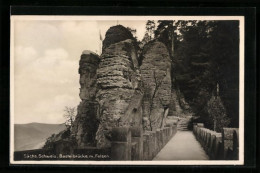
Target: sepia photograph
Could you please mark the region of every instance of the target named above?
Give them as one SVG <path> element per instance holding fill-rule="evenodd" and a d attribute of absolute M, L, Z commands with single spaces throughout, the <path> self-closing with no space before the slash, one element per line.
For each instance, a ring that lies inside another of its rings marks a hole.
<path fill-rule="evenodd" d="M 10 74 L 10 164 L 36 164 L 115 165 L 125 164 L 130 165 L 244 165 L 244 16 L 98 16 L 16 15 L 11 15 Z"/>

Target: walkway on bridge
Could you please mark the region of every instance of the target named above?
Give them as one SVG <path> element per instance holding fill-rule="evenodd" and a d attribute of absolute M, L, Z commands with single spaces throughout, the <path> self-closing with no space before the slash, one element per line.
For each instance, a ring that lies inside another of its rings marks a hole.
<path fill-rule="evenodd" d="M 196 139 L 192 131 L 178 131 L 176 134 L 165 146 L 157 155 L 153 160 L 208 160 L 209 158 L 198 141 Z"/>

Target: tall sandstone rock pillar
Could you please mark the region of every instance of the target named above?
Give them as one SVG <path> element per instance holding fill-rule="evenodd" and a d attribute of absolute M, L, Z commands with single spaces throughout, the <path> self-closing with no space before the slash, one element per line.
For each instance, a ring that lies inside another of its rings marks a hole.
<path fill-rule="evenodd" d="M 98 126 L 98 122 L 96 117 L 97 107 L 97 103 L 95 100 L 97 89 L 96 83 L 97 77 L 96 73 L 100 60 L 99 56 L 93 52 L 89 51 L 83 51 L 79 64 L 80 84 L 80 94 L 79 94 L 81 101 L 78 107 L 78 112 L 75 120 L 72 127 L 72 134 L 75 135 L 76 140 L 78 147 L 83 148 L 87 146 L 96 146 L 95 136 Z"/>
<path fill-rule="evenodd" d="M 143 113 L 144 119 L 148 121 L 146 127 L 147 130 L 155 130 L 164 126 L 164 122 L 168 112 L 171 96 L 171 62 L 168 50 L 164 44 L 158 41 L 153 41 L 145 45 L 142 53 L 141 60 L 141 65 L 140 70 L 142 77 L 144 85 Z"/>
<path fill-rule="evenodd" d="M 130 31 L 120 25 L 112 27 L 107 31 L 105 39 L 103 42 L 103 49 L 99 66 L 97 73 L 97 79 L 98 91 L 96 96 L 96 100 L 99 104 L 97 116 L 100 124 L 99 123 L 97 134 L 96 132 L 97 147 L 102 148 L 111 146 L 111 130 L 115 127 L 138 126 L 142 126 L 142 108 L 141 104 L 143 95 L 140 86 L 140 77 L 137 57 L 134 40 Z"/>

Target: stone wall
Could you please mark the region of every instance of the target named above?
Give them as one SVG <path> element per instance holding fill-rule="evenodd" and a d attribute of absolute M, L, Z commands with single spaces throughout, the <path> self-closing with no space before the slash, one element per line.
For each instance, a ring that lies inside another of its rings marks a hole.
<path fill-rule="evenodd" d="M 177 126 L 173 124 L 167 124 L 164 128 L 153 131 L 147 131 L 143 132 L 143 129 L 139 127 L 130 127 L 132 128 L 124 127 L 117 127 L 112 129 L 112 135 L 111 142 L 112 140 L 111 151 L 111 160 L 152 160 L 161 150 L 176 133 L 177 131 Z"/>
<path fill-rule="evenodd" d="M 171 62 L 168 50 L 164 44 L 158 41 L 153 41 L 144 46 L 144 49 L 141 56 L 141 62 L 140 71 L 142 76 L 142 80 L 144 84 L 144 90 L 145 94 L 143 104 L 143 116 L 149 121 L 148 124 L 147 130 L 155 130 L 159 128 L 163 127 L 163 122 L 166 115 L 165 113 L 169 107 L 171 96 Z"/>
<path fill-rule="evenodd" d="M 218 133 L 214 131 L 204 128 L 204 124 L 202 123 L 198 123 L 193 125 L 193 132 L 195 136 L 209 156 L 211 160 L 238 160 L 239 158 L 239 142 L 238 135 L 239 137 L 239 132 L 238 128 L 224 128 L 222 129 L 222 133 Z"/>

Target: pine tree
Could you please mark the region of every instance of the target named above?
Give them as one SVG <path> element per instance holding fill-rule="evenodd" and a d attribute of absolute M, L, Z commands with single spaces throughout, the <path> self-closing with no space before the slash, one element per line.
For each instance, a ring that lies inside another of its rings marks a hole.
<path fill-rule="evenodd" d="M 180 27 L 180 41 L 175 56 L 176 61 L 175 70 L 175 76 L 178 84 L 185 97 L 197 115 L 201 116 L 206 121 L 210 121 L 210 115 L 208 111 L 207 103 L 212 99 L 212 92 L 214 92 L 215 84 L 219 82 L 219 98 L 216 100 L 221 100 L 221 103 L 226 111 L 227 118 L 230 118 L 230 126 L 235 127 L 239 126 L 238 125 L 238 65 L 239 49 L 238 22 L 234 21 L 192 21 L 187 23 L 182 27 Z M 222 124 L 227 124 L 229 123 L 222 122 Z"/>
<path fill-rule="evenodd" d="M 148 20 L 146 24 L 146 33 L 144 34 L 147 34 L 149 42 L 150 41 L 154 38 L 155 25 L 155 22 L 152 20 Z"/>
<path fill-rule="evenodd" d="M 207 104 L 207 108 L 209 115 L 208 121 L 209 119 L 211 126 L 211 127 L 214 131 L 221 132 L 221 131 L 223 128 L 224 127 L 228 127 L 230 123 L 230 118 L 227 116 L 225 107 L 224 106 L 220 97 L 219 96 L 218 91 L 217 91 L 215 96 L 213 92 L 213 94 L 211 98 L 208 102 Z M 218 87 L 218 84 L 217 85 Z"/>
<path fill-rule="evenodd" d="M 174 24 L 175 21 L 171 20 L 159 20 L 158 23 L 157 30 L 156 28 L 154 35 L 155 33 L 155 38 L 164 43 L 168 49 L 170 53 L 171 57 L 173 57 L 174 51 L 174 33 L 176 29 L 176 26 Z"/>

